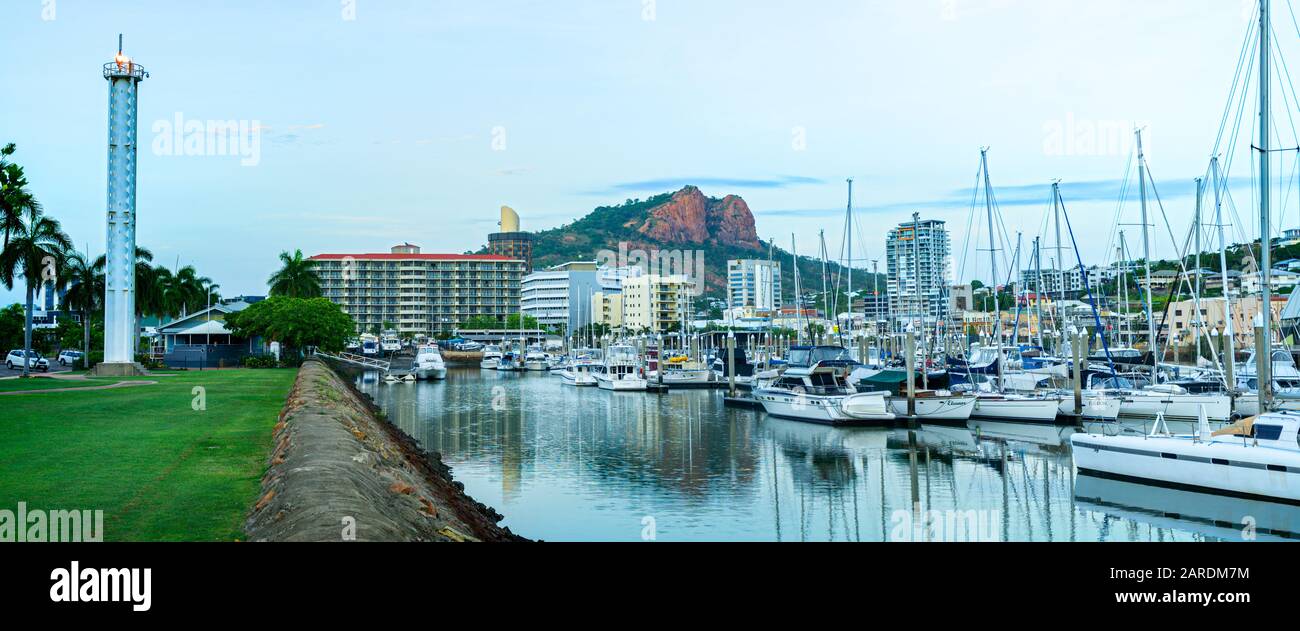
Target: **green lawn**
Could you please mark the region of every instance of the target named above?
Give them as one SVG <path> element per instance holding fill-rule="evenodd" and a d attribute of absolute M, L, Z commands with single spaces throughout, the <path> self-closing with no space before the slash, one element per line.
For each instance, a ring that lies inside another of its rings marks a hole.
<path fill-rule="evenodd" d="M 30 378 L 28 379 L 6 379 L 0 380 L 0 392 L 11 392 L 18 391 L 85 387 L 111 385 L 113 381 L 49 379 L 45 378 Z"/>
<path fill-rule="evenodd" d="M 246 512 L 256 500 L 272 439 L 270 434 L 297 372 L 293 370 L 230 370 L 185 373 L 159 379 L 159 384 L 100 391 L 24 394 L 0 398 L 0 509 L 16 510 L 18 501 L 26 502 L 29 509 L 103 509 L 105 541 L 147 541 L 168 540 L 201 541 L 238 539 Z M 206 410 L 193 410 L 194 387 L 205 388 Z M 93 380 L 94 385 L 112 384 L 113 380 Z"/>

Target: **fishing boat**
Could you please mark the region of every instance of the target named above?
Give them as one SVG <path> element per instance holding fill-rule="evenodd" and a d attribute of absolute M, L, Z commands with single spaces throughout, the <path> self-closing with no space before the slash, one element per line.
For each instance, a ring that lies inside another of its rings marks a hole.
<path fill-rule="evenodd" d="M 502 351 L 500 346 L 490 345 L 484 348 L 483 356 L 480 362 L 480 369 L 496 370 L 502 359 Z"/>
<path fill-rule="evenodd" d="M 361 353 L 365 356 L 377 356 L 380 352 L 379 340 L 376 336 L 370 335 L 364 335 L 361 339 Z"/>
<path fill-rule="evenodd" d="M 648 387 L 648 382 L 641 374 L 636 347 L 625 345 L 610 346 L 606 354 L 603 370 L 594 375 L 599 389 L 614 391 L 645 391 Z"/>
<path fill-rule="evenodd" d="M 444 361 L 437 346 L 432 344 L 426 344 L 418 347 L 414 365 L 414 374 L 418 380 L 441 380 L 446 378 L 447 369 Z"/>
<path fill-rule="evenodd" d="M 1074 463 L 1080 474 L 1247 498 L 1300 504 L 1300 416 L 1290 412 L 1278 412 L 1245 419 L 1233 425 L 1212 432 L 1206 414 L 1199 415 L 1197 434 L 1175 435 L 1169 432 L 1162 415 L 1149 435 L 1139 435 L 1083 433 L 1071 437 Z"/>

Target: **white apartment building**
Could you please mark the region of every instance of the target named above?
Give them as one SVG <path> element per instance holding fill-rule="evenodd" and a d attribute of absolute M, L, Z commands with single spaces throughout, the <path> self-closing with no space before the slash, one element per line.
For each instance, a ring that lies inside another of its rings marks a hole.
<path fill-rule="evenodd" d="M 520 285 L 526 263 L 521 260 L 492 255 L 421 254 L 418 246 L 404 244 L 393 248 L 390 253 L 348 254 L 322 254 L 311 257 L 316 263 L 324 296 L 336 303 L 357 322 L 360 331 L 369 331 L 390 322 L 401 335 L 433 334 L 451 330 L 473 316 L 489 316 L 503 320 L 518 309 Z"/>
<path fill-rule="evenodd" d="M 945 313 L 948 302 L 945 291 L 951 284 L 949 278 L 950 244 L 944 221 L 919 219 L 912 222 L 904 222 L 888 232 L 886 241 L 887 281 L 891 311 L 895 315 L 905 318 L 939 318 Z"/>
<path fill-rule="evenodd" d="M 779 262 L 764 260 L 744 259 L 728 261 L 728 304 L 734 308 L 749 308 L 754 311 L 765 312 L 775 311 L 781 307 L 781 270 Z"/>
<path fill-rule="evenodd" d="M 622 294 L 623 327 L 631 332 L 644 330 L 654 333 L 662 333 L 679 328 L 684 315 L 690 309 L 690 297 L 694 284 L 689 278 L 683 275 L 662 276 L 658 275 L 642 275 L 624 280 Z"/>
<path fill-rule="evenodd" d="M 569 262 L 527 275 L 522 279 L 520 308 L 525 317 L 534 317 L 543 326 L 563 325 L 566 331 L 574 331 L 592 322 L 591 297 L 603 290 L 599 269 L 596 262 Z"/>

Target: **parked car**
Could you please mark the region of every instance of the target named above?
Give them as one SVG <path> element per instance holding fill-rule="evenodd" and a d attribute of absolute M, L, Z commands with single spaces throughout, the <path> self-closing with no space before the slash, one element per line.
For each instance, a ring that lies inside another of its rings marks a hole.
<path fill-rule="evenodd" d="M 10 370 L 21 369 L 24 364 L 24 353 L 22 349 L 11 350 L 6 357 L 5 364 Z M 49 362 L 34 351 L 29 351 L 27 357 L 28 364 L 31 369 L 49 372 Z"/>
<path fill-rule="evenodd" d="M 59 353 L 56 360 L 61 366 L 72 366 L 78 359 L 82 358 L 84 354 L 82 352 L 73 350 L 64 350 Z"/>

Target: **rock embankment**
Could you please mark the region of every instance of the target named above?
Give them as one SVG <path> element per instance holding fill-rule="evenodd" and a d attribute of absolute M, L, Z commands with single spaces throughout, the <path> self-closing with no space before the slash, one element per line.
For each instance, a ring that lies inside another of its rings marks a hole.
<path fill-rule="evenodd" d="M 503 517 L 465 494 L 437 454 L 426 453 L 410 438 L 383 419 L 382 411 L 324 364 L 315 360 L 304 363 L 273 433 L 274 446 L 258 499 L 244 527 L 250 541 L 523 541 L 498 523 Z"/>

